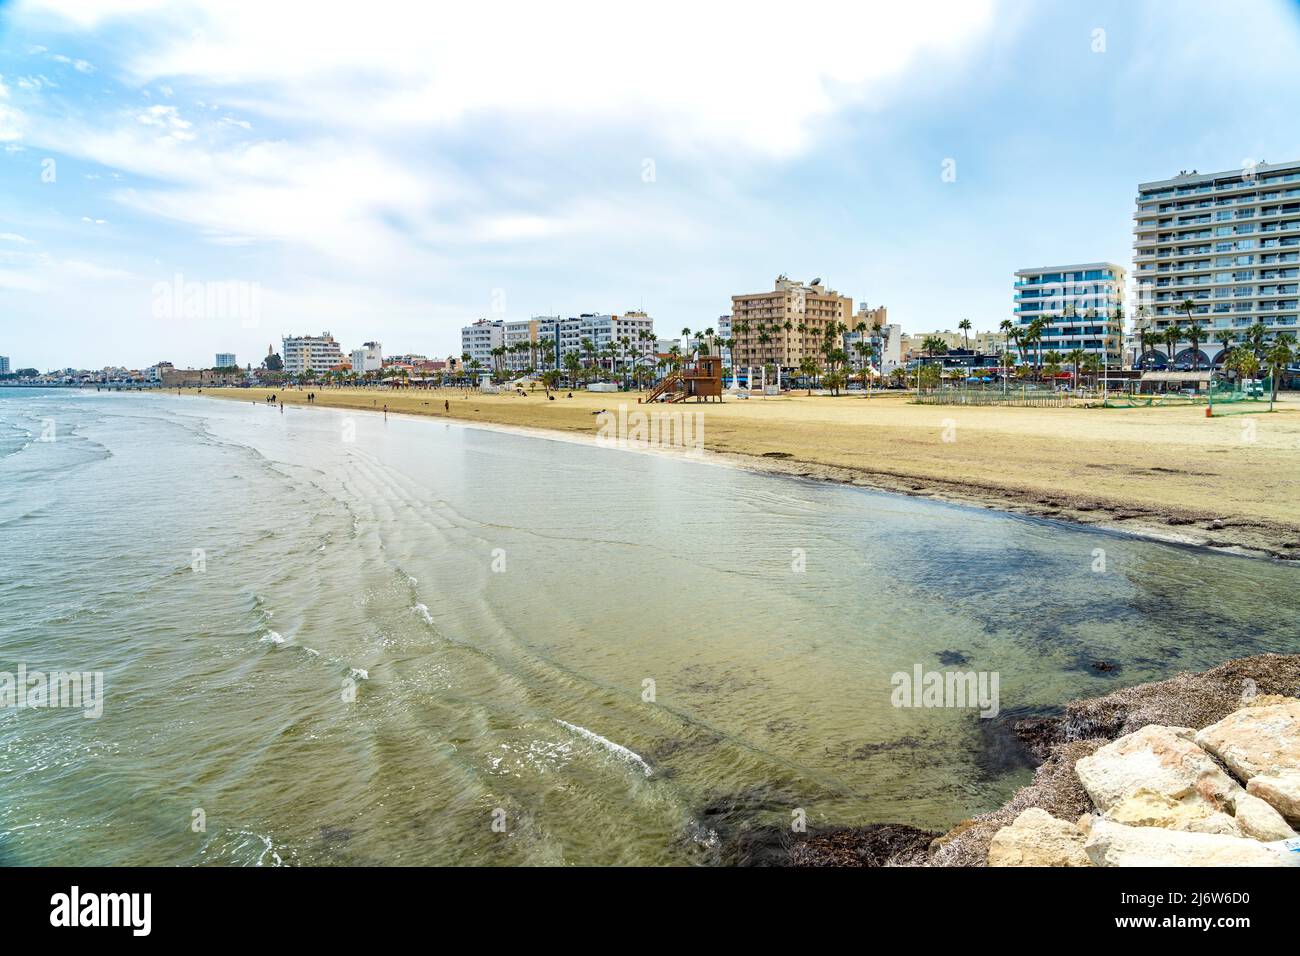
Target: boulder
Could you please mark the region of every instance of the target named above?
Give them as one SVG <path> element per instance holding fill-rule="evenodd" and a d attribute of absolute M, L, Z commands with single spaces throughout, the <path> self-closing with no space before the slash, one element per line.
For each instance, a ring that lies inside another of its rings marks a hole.
<path fill-rule="evenodd" d="M 1279 694 L 1262 694 L 1244 700 L 1244 707 L 1253 707 L 1270 706 L 1276 704 L 1287 703 L 1295 699 Z"/>
<path fill-rule="evenodd" d="M 1241 831 L 1236 820 L 1220 810 L 1219 806 L 1194 794 L 1180 800 L 1147 788 L 1140 788 L 1133 794 L 1113 804 L 1105 814 L 1106 820 L 1130 826 L 1160 827 L 1168 829 L 1241 836 Z"/>
<path fill-rule="evenodd" d="M 1242 866 L 1276 867 L 1289 865 L 1283 855 L 1252 839 L 1216 834 L 1173 830 L 1156 827 L 1133 827 L 1097 818 L 1091 822 L 1085 844 L 1085 852 L 1094 865 L 1108 867 L 1159 866 L 1193 866 L 1197 867 Z"/>
<path fill-rule="evenodd" d="M 1217 757 L 1235 774 L 1245 781 L 1257 775 L 1287 770 L 1300 770 L 1300 700 L 1288 699 L 1283 702 L 1245 707 L 1232 713 L 1196 734 L 1195 739 L 1198 744 Z"/>
<path fill-rule="evenodd" d="M 1212 758 L 1193 741 L 1195 732 L 1189 728 L 1149 725 L 1099 748 L 1093 755 L 1077 760 L 1075 770 L 1080 781 L 1095 805 L 1104 812 L 1143 789 L 1180 801 L 1193 796 L 1209 804 L 1213 810 L 1232 805 L 1232 800 L 1242 789 Z"/>
<path fill-rule="evenodd" d="M 1278 773 L 1258 774 L 1250 779 L 1247 785 L 1248 794 L 1258 797 L 1274 808 L 1293 826 L 1300 827 L 1300 770 L 1287 770 Z"/>
<path fill-rule="evenodd" d="M 1248 792 L 1237 795 L 1235 806 L 1235 820 L 1242 834 L 1263 842 L 1267 842 L 1291 839 L 1298 836 L 1275 807 L 1259 797 Z"/>
<path fill-rule="evenodd" d="M 1022 812 L 1011 824 L 1000 829 L 993 837 L 989 847 L 988 866 L 1015 866 L 1076 867 L 1093 865 L 1084 852 L 1084 834 L 1073 824 L 1055 818 L 1040 808 L 1031 808 Z"/>

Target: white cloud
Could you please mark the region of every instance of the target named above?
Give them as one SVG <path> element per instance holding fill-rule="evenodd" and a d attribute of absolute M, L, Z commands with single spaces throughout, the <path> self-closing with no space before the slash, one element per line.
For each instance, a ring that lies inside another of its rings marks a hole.
<path fill-rule="evenodd" d="M 55 61 L 64 64 L 73 66 L 78 72 L 85 73 L 89 73 L 94 72 L 94 66 L 84 59 L 73 58 L 60 54 L 52 54 L 50 58 Z"/>
<path fill-rule="evenodd" d="M 139 0 L 33 0 L 26 7 L 55 15 L 82 29 L 128 15 L 137 27 L 167 25 L 160 44 L 135 54 L 124 67 L 138 85 L 177 78 L 228 91 L 225 103 L 265 114 L 367 129 L 451 125 L 472 116 L 498 115 L 593 123 L 626 122 L 631 111 L 650 137 L 665 143 L 789 156 L 808 148 L 814 124 L 922 57 L 958 50 L 992 26 L 992 0 L 873 5 L 813 0 L 792 11 L 788 4 L 769 0 L 699 4 L 680 0 L 633 6 L 581 0 L 555 5 L 524 2 L 491 2 L 423 7 L 398 0 L 373 0 L 360 16 L 351 8 L 300 2 L 265 3 L 261 0 L 193 0 L 164 7 Z"/>
<path fill-rule="evenodd" d="M 0 233 L 0 241 L 12 242 L 21 244 L 30 245 L 35 243 L 31 240 L 17 233 L 5 232 L 7 233 Z"/>
<path fill-rule="evenodd" d="M 149 107 L 136 113 L 137 121 L 142 124 L 160 129 L 163 133 L 160 139 L 168 144 L 193 140 L 196 136 L 191 123 L 181 117 L 176 107 L 158 104 Z"/>
<path fill-rule="evenodd" d="M 0 142 L 7 142 L 23 138 L 26 121 L 24 113 L 11 107 L 0 105 Z"/>

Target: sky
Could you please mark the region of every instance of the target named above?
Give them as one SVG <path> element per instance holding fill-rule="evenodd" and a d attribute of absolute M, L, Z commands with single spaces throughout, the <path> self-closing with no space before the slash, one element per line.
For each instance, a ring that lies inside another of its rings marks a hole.
<path fill-rule="evenodd" d="M 662 336 L 714 326 L 734 295 L 766 290 L 782 272 L 887 310 L 906 331 L 995 327 L 1010 314 L 1016 268 L 1107 260 L 1130 267 L 1136 184 L 1178 174 L 1300 159 L 1300 4 L 1278 0 L 1086 3 L 982 0 L 866 4 L 738 2 L 413 4 L 222 0 L 0 0 L 0 351 L 17 367 L 210 366 L 219 351 L 256 364 L 283 335 L 332 332 L 347 349 L 378 338 L 387 353 L 460 354 L 459 328 L 476 319 L 647 310 Z"/>

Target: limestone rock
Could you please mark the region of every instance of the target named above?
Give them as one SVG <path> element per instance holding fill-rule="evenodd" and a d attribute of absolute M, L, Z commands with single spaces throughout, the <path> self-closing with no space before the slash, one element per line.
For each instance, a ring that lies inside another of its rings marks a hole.
<path fill-rule="evenodd" d="M 1241 791 L 1240 785 L 1230 777 L 1193 741 L 1194 731 L 1188 728 L 1148 725 L 1100 748 L 1091 756 L 1078 760 L 1075 769 L 1081 783 L 1097 807 L 1105 811 L 1144 788 L 1177 801 L 1195 797 L 1217 809 L 1225 805 L 1230 806 L 1235 795 Z"/>
<path fill-rule="evenodd" d="M 1181 800 L 1147 788 L 1140 788 L 1131 795 L 1113 804 L 1104 816 L 1106 820 L 1130 826 L 1159 827 L 1169 829 L 1240 836 L 1241 832 L 1235 819 L 1221 811 L 1217 805 L 1194 794 Z"/>
<path fill-rule="evenodd" d="M 1284 702 L 1241 708 L 1196 734 L 1195 739 L 1198 744 L 1216 756 L 1244 781 L 1258 774 L 1300 769 L 1300 700 L 1288 699 Z"/>
<path fill-rule="evenodd" d="M 1270 803 L 1248 792 L 1237 796 L 1235 806 L 1235 820 L 1242 834 L 1263 842 L 1291 839 L 1297 836 L 1280 813 Z"/>
<path fill-rule="evenodd" d="M 1075 825 L 1055 818 L 1040 808 L 1031 808 L 1022 812 L 1011 824 L 1000 829 L 993 837 L 989 847 L 988 866 L 1029 866 L 1076 867 L 1093 865 L 1084 852 L 1084 835 Z"/>
<path fill-rule="evenodd" d="M 1295 699 L 1279 694 L 1263 694 L 1247 699 L 1243 706 L 1246 707 L 1256 707 L 1269 706 L 1282 703 L 1287 703 Z"/>
<path fill-rule="evenodd" d="M 1247 785 L 1248 794 L 1258 797 L 1276 809 L 1291 825 L 1300 827 L 1300 770 L 1287 770 L 1273 774 L 1259 774 L 1251 778 Z"/>
<path fill-rule="evenodd" d="M 1085 842 L 1085 852 L 1094 865 L 1110 867 L 1151 866 L 1251 866 L 1274 867 L 1289 865 L 1283 856 L 1255 840 L 1225 835 L 1174 830 L 1155 827 L 1132 827 L 1102 819 L 1093 821 Z"/>

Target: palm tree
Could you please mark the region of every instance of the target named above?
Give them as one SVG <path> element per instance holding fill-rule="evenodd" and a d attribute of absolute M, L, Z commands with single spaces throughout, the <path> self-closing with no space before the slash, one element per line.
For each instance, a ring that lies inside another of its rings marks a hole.
<path fill-rule="evenodd" d="M 1226 367 L 1225 363 L 1234 337 L 1230 331 L 1224 330 L 1215 333 L 1214 338 L 1221 346 L 1221 351 L 1219 357 L 1221 367 Z"/>
<path fill-rule="evenodd" d="M 564 354 L 563 359 L 563 363 L 568 374 L 570 388 L 575 387 L 577 378 L 578 371 L 580 367 L 580 359 L 577 351 L 571 350 Z"/>
<path fill-rule="evenodd" d="M 963 335 L 965 348 L 969 351 L 969 332 L 972 326 L 971 321 L 967 318 L 963 318 L 958 324 L 958 328 L 962 331 Z"/>
<path fill-rule="evenodd" d="M 1045 369 L 1049 377 L 1054 379 L 1061 373 L 1061 357 L 1060 353 L 1054 350 L 1049 350 L 1045 357 L 1047 363 Z"/>
<path fill-rule="evenodd" d="M 1289 368 L 1295 357 L 1293 346 L 1296 341 L 1294 337 L 1288 333 L 1279 333 L 1265 356 L 1272 380 L 1272 401 L 1276 402 L 1280 381 L 1282 374 Z"/>
<path fill-rule="evenodd" d="M 1199 371 L 1199 345 L 1206 338 L 1207 330 L 1201 325 L 1193 320 L 1183 331 L 1185 338 L 1190 341 L 1192 350 L 1193 362 L 1193 371 Z"/>
<path fill-rule="evenodd" d="M 1042 342 L 1045 328 L 1049 322 L 1041 316 L 1033 319 L 1022 334 L 1026 343 L 1035 348 L 1036 355 L 1034 363 L 1034 373 L 1036 378 L 1041 377 L 1042 359 Z"/>
<path fill-rule="evenodd" d="M 1139 357 L 1139 365 L 1143 364 L 1145 358 L 1148 353 L 1152 352 L 1155 344 L 1158 340 L 1158 336 L 1153 332 L 1145 328 L 1139 330 L 1138 335 L 1140 343 L 1141 354 Z"/>
<path fill-rule="evenodd" d="M 1072 367 L 1074 373 L 1075 387 L 1077 388 L 1079 384 L 1081 368 L 1083 362 L 1086 355 L 1085 351 L 1081 348 L 1076 347 L 1068 352 L 1067 360 Z"/>
<path fill-rule="evenodd" d="M 1257 322 L 1250 326 L 1245 334 L 1245 338 L 1250 347 L 1252 352 L 1257 359 L 1262 359 L 1265 348 L 1265 337 L 1267 333 L 1267 329 L 1262 322 Z"/>
<path fill-rule="evenodd" d="M 1168 354 L 1168 366 L 1171 371 L 1174 367 L 1175 350 L 1178 342 L 1182 336 L 1176 324 L 1170 324 L 1164 331 L 1162 337 L 1165 343 Z"/>
<path fill-rule="evenodd" d="M 1099 355 L 1093 353 L 1087 355 L 1084 361 L 1084 369 L 1093 375 L 1094 387 L 1096 386 L 1098 377 L 1103 367 L 1103 362 Z"/>
<path fill-rule="evenodd" d="M 800 365 L 800 373 L 805 377 L 807 388 L 807 395 L 811 397 L 812 384 L 818 370 L 816 360 L 810 355 L 805 355 L 802 359 Z"/>

